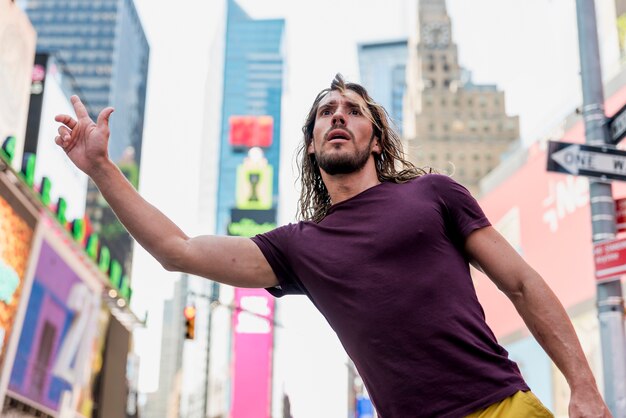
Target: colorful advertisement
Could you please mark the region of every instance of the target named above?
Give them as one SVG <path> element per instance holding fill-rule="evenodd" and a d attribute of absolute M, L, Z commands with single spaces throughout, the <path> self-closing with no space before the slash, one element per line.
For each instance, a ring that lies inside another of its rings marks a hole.
<path fill-rule="evenodd" d="M 233 318 L 233 331 L 234 335 L 233 350 L 233 380 L 231 418 L 270 418 L 270 408 L 273 337 L 274 298 L 263 289 L 246 289 L 236 288 L 235 293 L 235 304 L 236 308 Z"/>
<path fill-rule="evenodd" d="M 103 305 L 98 315 L 96 336 L 93 340 L 92 351 L 91 355 L 90 378 L 88 384 L 80 390 L 77 410 L 84 418 L 92 418 L 94 407 L 97 407 L 97 389 L 102 378 L 101 374 L 103 367 L 106 338 L 108 328 L 111 314 Z"/>
<path fill-rule="evenodd" d="M 276 209 L 264 210 L 231 209 L 231 222 L 228 224 L 227 229 L 228 235 L 250 237 L 267 232 L 276 228 Z"/>
<path fill-rule="evenodd" d="M 74 112 L 70 100 L 70 92 L 67 86 L 68 78 L 59 63 L 54 57 L 43 54 L 37 54 L 37 61 L 33 75 L 33 79 L 38 74 L 42 78 L 41 83 L 43 90 L 32 92 L 29 119 L 29 125 L 26 132 L 25 152 L 36 153 L 35 184 L 39 186 L 44 175 L 53 183 L 50 192 L 51 202 L 57 202 L 59 197 L 63 197 L 68 204 L 65 213 L 68 219 L 84 218 L 87 195 L 87 176 L 72 164 L 65 153 L 53 140 L 58 135 L 56 123 L 51 123 L 57 114 L 67 114 L 71 116 Z"/>
<path fill-rule="evenodd" d="M 78 411 L 81 390 L 90 384 L 92 360 L 100 307 L 102 287 L 97 278 L 66 244 L 46 227 L 36 260 L 33 283 L 9 383 L 9 395 L 52 416 L 61 416 L 71 411 Z"/>
<path fill-rule="evenodd" d="M 269 165 L 260 148 L 254 148 L 249 151 L 249 156 L 245 158 L 242 164 L 237 167 L 236 190 L 236 208 L 241 209 L 264 210 L 271 209 L 273 205 L 273 167 Z"/>
<path fill-rule="evenodd" d="M 36 221 L 36 213 L 17 197 L 20 193 L 7 182 L 4 175 L 0 173 L 0 316 L 0 402 L 3 398 L 6 387 L 7 374 L 12 362 L 12 354 L 8 351 L 11 335 L 19 333 L 18 319 L 20 306 L 24 304 L 29 288 L 27 284 L 27 271 Z"/>
<path fill-rule="evenodd" d="M 230 127 L 229 144 L 235 147 L 244 147 L 248 148 L 255 147 L 270 147 L 272 143 L 273 127 L 273 117 L 266 115 L 264 116 L 230 116 L 229 121 Z"/>

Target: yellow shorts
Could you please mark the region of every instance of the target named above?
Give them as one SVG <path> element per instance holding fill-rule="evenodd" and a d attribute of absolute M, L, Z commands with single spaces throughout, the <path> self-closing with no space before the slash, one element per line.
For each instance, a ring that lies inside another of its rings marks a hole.
<path fill-rule="evenodd" d="M 517 418 L 521 417 L 528 418 L 554 418 L 554 416 L 531 391 L 524 392 L 519 390 L 517 393 L 497 403 L 493 404 L 486 408 L 482 409 L 467 416 L 466 418 Z"/>

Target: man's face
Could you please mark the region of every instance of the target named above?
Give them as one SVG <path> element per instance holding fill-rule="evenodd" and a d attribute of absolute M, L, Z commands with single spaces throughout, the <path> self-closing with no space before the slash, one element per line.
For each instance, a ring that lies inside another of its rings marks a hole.
<path fill-rule="evenodd" d="M 377 138 L 373 136 L 373 125 L 371 121 L 371 116 L 365 102 L 358 94 L 351 90 L 346 90 L 343 94 L 338 91 L 331 91 L 320 101 L 317 111 L 313 133 L 313 139 L 307 150 L 308 154 L 314 154 L 320 168 L 326 173 L 331 175 L 352 173 L 361 169 L 371 160 L 373 164 L 373 153 L 381 153 Z"/>

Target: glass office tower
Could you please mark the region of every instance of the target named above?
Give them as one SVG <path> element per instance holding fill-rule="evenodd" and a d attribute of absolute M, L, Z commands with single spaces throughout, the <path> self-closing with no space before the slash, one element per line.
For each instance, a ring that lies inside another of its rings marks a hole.
<path fill-rule="evenodd" d="M 248 156 L 249 149 L 253 146 L 260 146 L 269 166 L 273 168 L 271 207 L 275 209 L 278 191 L 278 174 L 280 146 L 281 106 L 283 75 L 283 59 L 282 44 L 285 23 L 283 19 L 259 20 L 252 19 L 238 4 L 231 0 L 228 5 L 225 49 L 223 93 L 218 190 L 218 201 L 216 231 L 219 234 L 227 234 L 232 209 L 237 207 L 236 198 L 237 169 Z"/>
<path fill-rule="evenodd" d="M 140 162 L 149 54 L 149 46 L 132 0 L 23 0 L 19 2 L 24 8 L 37 32 L 37 49 L 41 52 L 52 52 L 67 65 L 69 71 L 76 80 L 92 118 L 96 118 L 98 113 L 106 106 L 115 106 L 116 113 L 111 122 L 110 156 L 117 163 L 129 146 L 134 147 L 135 161 Z"/>
<path fill-rule="evenodd" d="M 386 109 L 397 126 L 399 132 L 402 132 L 403 114 L 403 98 L 406 88 L 406 66 L 408 58 L 407 40 L 397 40 L 392 41 L 358 44 L 358 54 L 361 82 L 372 97 Z"/>

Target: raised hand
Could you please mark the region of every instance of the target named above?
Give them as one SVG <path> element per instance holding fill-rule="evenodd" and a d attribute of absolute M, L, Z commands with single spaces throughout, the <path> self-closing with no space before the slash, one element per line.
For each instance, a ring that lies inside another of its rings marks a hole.
<path fill-rule="evenodd" d="M 108 141 L 110 133 L 109 126 L 109 118 L 114 109 L 110 107 L 103 109 L 98 116 L 96 124 L 89 116 L 87 110 L 81 100 L 76 96 L 72 96 L 71 100 L 76 116 L 76 120 L 69 115 L 62 114 L 55 117 L 56 121 L 63 124 L 57 129 L 59 134 L 55 139 L 56 144 L 60 146 L 66 153 L 72 162 L 82 171 L 91 176 L 93 172 L 103 163 L 108 161 Z"/>

